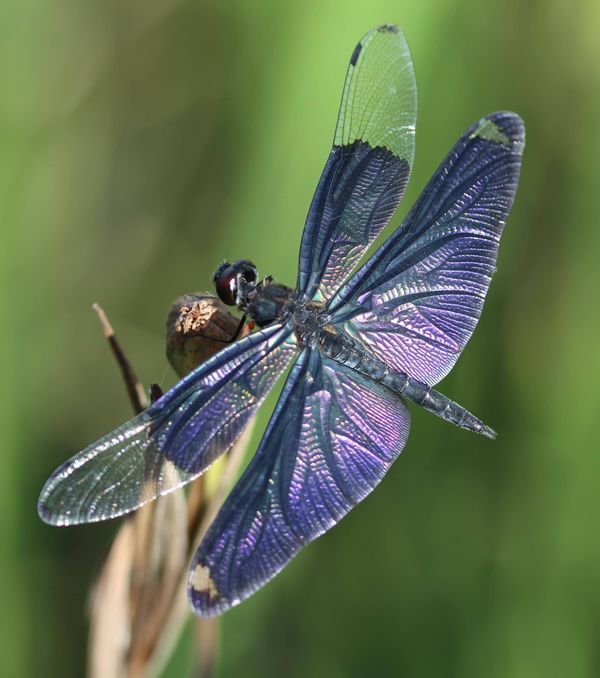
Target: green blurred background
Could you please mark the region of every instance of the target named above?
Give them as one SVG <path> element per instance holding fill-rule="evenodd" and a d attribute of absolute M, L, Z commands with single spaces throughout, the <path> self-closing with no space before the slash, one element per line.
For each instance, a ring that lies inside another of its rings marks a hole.
<path fill-rule="evenodd" d="M 0 150 L 1 448 L 0 673 L 4 676 L 82 676 L 85 659 L 87 592 L 118 524 L 61 530 L 44 526 L 36 516 L 36 497 L 46 476 L 61 461 L 129 416 L 130 406 L 90 304 L 102 302 L 145 382 L 175 382 L 164 356 L 164 321 L 169 303 L 181 293 L 210 288 L 212 271 L 223 258 L 247 257 L 284 282 L 293 283 L 303 220 L 330 146 L 348 57 L 361 34 L 381 21 L 403 25 L 413 54 L 420 91 L 416 165 L 396 226 L 459 134 L 474 120 L 497 109 L 517 110 L 527 122 L 527 141 L 521 185 L 502 245 L 499 267 L 480 326 L 461 360 L 441 388 L 500 431 L 495 444 L 414 409 L 413 432 L 403 455 L 378 490 L 330 534 L 307 549 L 270 585 L 224 618 L 219 676 L 390 676 L 531 677 L 600 675 L 600 582 L 598 433 L 599 382 L 600 204 L 600 5 L 597 0 L 411 1 L 149 0 L 12 0 L 0 7 Z M 166 675 L 189 676 L 192 649 L 189 639 L 182 644 Z"/>

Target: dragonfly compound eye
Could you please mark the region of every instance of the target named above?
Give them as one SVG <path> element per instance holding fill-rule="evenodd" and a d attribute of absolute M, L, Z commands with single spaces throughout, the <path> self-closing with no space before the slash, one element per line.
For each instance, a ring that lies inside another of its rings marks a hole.
<path fill-rule="evenodd" d="M 216 291 L 220 299 L 227 305 L 235 305 L 237 296 L 237 272 L 233 264 L 223 263 L 219 268 L 215 274 L 214 279 Z"/>
<path fill-rule="evenodd" d="M 231 264 L 226 262 L 221 265 L 215 274 L 214 279 L 217 293 L 220 299 L 227 305 L 237 305 L 238 288 L 240 283 L 252 286 L 257 282 L 257 269 L 249 260 L 238 260 Z"/>

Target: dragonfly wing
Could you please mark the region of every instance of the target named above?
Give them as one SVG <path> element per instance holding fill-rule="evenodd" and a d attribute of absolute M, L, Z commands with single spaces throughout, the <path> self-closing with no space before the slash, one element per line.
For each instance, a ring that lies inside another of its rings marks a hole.
<path fill-rule="evenodd" d="M 149 408 L 77 454 L 56 470 L 43 488 L 38 505 L 39 514 L 49 524 L 66 525 L 99 521 L 115 517 L 131 511 L 160 495 L 165 494 L 196 478 L 235 442 L 297 350 L 286 326 L 273 325 L 227 347 L 186 377 Z"/>
<path fill-rule="evenodd" d="M 298 289 L 309 297 L 330 298 L 392 216 L 406 188 L 414 158 L 416 111 L 416 84 L 412 61 L 406 40 L 399 28 L 387 25 L 374 29 L 365 35 L 353 52 L 346 78 L 333 146 L 313 199 L 303 234 L 299 260 Z"/>
<path fill-rule="evenodd" d="M 332 299 L 329 306 L 333 321 L 343 325 L 348 333 L 361 341 L 389 365 L 431 385 L 435 384 L 449 372 L 468 341 L 478 321 L 496 263 L 500 238 L 516 193 L 524 144 L 524 127 L 521 119 L 514 113 L 495 113 L 473 125 L 461 138 L 430 181 L 404 223 L 372 258 Z"/>
<path fill-rule="evenodd" d="M 304 350 L 292 370 L 256 455 L 224 504 L 197 551 L 191 567 L 188 590 L 194 610 L 205 617 L 220 614 L 249 596 L 279 572 L 301 548 L 332 527 L 353 507 L 374 489 L 404 447 L 409 432 L 410 418 L 404 402 L 381 385 L 310 350 Z"/>

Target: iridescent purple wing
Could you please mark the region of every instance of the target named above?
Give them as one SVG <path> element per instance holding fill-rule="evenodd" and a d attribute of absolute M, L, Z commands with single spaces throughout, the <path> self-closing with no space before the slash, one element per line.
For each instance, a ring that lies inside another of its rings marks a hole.
<path fill-rule="evenodd" d="M 235 442 L 274 384 L 297 352 L 294 339 L 289 337 L 289 329 L 280 325 L 272 325 L 264 330 L 232 344 L 195 370 L 149 408 L 77 454 L 56 470 L 44 486 L 38 504 L 38 511 L 43 520 L 51 524 L 66 525 L 99 521 L 115 517 L 131 511 L 159 496 L 172 491 L 197 477 Z"/>
<path fill-rule="evenodd" d="M 346 78 L 333 146 L 313 199 L 303 234 L 299 260 L 298 289 L 309 298 L 327 299 L 335 292 L 392 216 L 406 188 L 414 158 L 416 111 L 416 85 L 412 61 L 405 37 L 397 26 L 386 25 L 374 29 L 365 35 L 353 52 Z"/>
<path fill-rule="evenodd" d="M 379 384 L 310 350 L 304 350 L 292 370 L 256 455 L 223 506 L 197 551 L 191 567 L 188 592 L 196 613 L 205 616 L 220 614 L 249 596 L 279 572 L 301 548 L 333 526 L 374 489 L 404 447 L 409 432 L 410 418 L 404 402 Z"/>
<path fill-rule="evenodd" d="M 516 193 L 524 144 L 524 126 L 517 114 L 501 112 L 484 118 L 471 127 L 458 142 L 433 177 L 403 224 L 383 246 L 331 300 L 329 307 L 333 322 L 342 325 L 350 335 L 364 343 L 379 357 L 395 369 L 402 371 L 430 385 L 437 383 L 449 372 L 468 341 L 478 321 L 496 263 L 500 238 Z"/>

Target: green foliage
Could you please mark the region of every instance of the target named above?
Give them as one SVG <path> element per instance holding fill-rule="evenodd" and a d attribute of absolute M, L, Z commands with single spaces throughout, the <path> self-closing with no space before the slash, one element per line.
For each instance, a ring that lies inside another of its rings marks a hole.
<path fill-rule="evenodd" d="M 85 658 L 85 600 L 115 525 L 56 530 L 41 524 L 34 511 L 42 481 L 59 462 L 130 415 L 127 398 L 89 305 L 102 302 L 145 382 L 173 383 L 164 355 L 163 321 L 171 299 L 187 291 L 210 288 L 211 274 L 222 258 L 251 258 L 264 273 L 293 284 L 302 224 L 331 143 L 347 61 L 358 38 L 381 21 L 401 23 L 413 53 L 419 91 L 416 165 L 401 212 L 405 212 L 450 147 L 469 124 L 496 109 L 515 109 L 525 120 L 528 134 L 520 189 L 501 249 L 499 268 L 478 331 L 442 389 L 499 431 L 496 443 L 467 433 L 415 409 L 408 447 L 379 489 L 337 528 L 302 553 L 278 579 L 224 619 L 220 676 L 448 676 L 501 678 L 598 675 L 597 631 L 600 621 L 597 434 L 593 428 L 600 402 L 599 252 L 600 44 L 597 39 L 598 5 L 594 0 L 530 2 L 343 0 L 192 2 L 173 0 L 37 3 L 11 0 L 0 9 L 0 211 L 2 238 L 0 247 L 2 467 L 0 477 L 2 553 L 1 672 L 7 676 L 81 676 Z M 181 676 L 190 665 L 191 643 L 185 641 L 168 673 Z"/>

